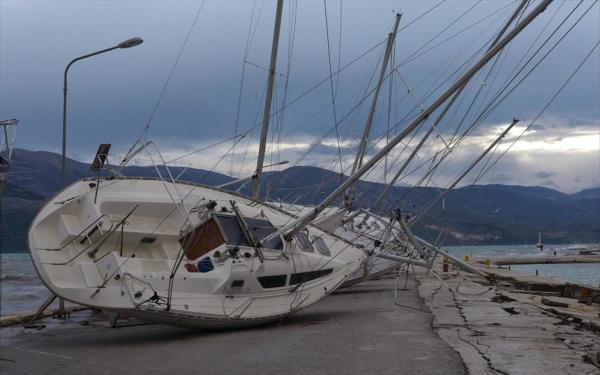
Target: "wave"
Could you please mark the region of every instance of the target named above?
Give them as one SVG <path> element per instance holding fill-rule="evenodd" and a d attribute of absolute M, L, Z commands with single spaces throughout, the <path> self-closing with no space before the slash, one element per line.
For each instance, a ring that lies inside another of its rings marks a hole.
<path fill-rule="evenodd" d="M 32 275 L 17 274 L 15 275 L 4 275 L 0 276 L 0 282 L 9 281 L 29 281 L 37 279 L 37 277 Z"/>

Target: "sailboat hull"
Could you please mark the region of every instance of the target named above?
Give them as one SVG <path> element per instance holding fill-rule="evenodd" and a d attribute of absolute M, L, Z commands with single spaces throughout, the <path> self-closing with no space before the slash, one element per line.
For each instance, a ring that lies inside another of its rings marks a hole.
<path fill-rule="evenodd" d="M 154 179 L 118 178 L 120 179 L 81 180 L 62 191 L 42 208 L 32 223 L 29 233 L 29 248 L 34 266 L 43 282 L 53 293 L 72 302 L 160 323 L 207 329 L 238 328 L 271 322 L 313 304 L 333 291 L 364 263 L 366 257 L 363 252 L 342 239 L 314 227 L 307 227 L 308 249 L 305 241 L 276 239 L 260 247 L 254 246 L 245 235 L 244 226 L 252 240 L 257 240 L 294 218 L 275 207 L 257 203 L 236 194 L 215 188 L 181 182 L 171 183 Z"/>

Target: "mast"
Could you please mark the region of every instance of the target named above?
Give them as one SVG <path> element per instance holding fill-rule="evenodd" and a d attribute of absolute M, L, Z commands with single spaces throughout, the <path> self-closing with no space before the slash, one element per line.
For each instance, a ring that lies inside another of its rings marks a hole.
<path fill-rule="evenodd" d="M 361 140 L 351 174 L 354 174 L 356 170 L 362 166 L 365 152 L 372 125 L 380 90 L 385 77 L 385 74 L 394 44 L 397 31 L 401 17 L 401 14 L 396 14 L 396 19 L 391 33 L 389 33 L 383 60 L 380 73 L 375 92 L 373 97 Z"/>
<path fill-rule="evenodd" d="M 265 102 L 260 140 L 259 151 L 256 170 L 254 176 L 253 196 L 255 200 L 259 200 L 261 182 L 268 132 L 271 108 L 273 90 L 276 67 L 280 30 L 283 4 L 283 0 L 277 0 L 277 6 L 273 37 L 272 47 Z"/>
<path fill-rule="evenodd" d="M 386 186 L 381 194 L 377 198 L 372 207 L 373 211 L 377 209 L 389 191 L 394 185 L 431 134 L 434 129 L 436 128 L 467 85 L 468 80 L 454 95 L 444 108 L 430 128 L 422 138 L 390 182 Z M 529 0 L 522 0 L 518 7 L 491 43 L 488 51 L 497 44 L 497 43 L 507 30 L 512 23 L 523 9 Z"/>
<path fill-rule="evenodd" d="M 518 24 L 503 38 L 493 47 L 470 69 L 449 88 L 405 128 L 397 135 L 373 157 L 369 160 L 318 205 L 309 212 L 262 239 L 263 243 L 285 233 L 285 238 L 288 239 L 317 217 L 325 208 L 341 195 L 353 184 L 357 181 L 386 155 L 411 132 L 425 120 L 447 100 L 454 94 L 473 76 L 509 43 L 540 14 L 544 11 L 553 0 L 543 0 L 539 5 Z"/>

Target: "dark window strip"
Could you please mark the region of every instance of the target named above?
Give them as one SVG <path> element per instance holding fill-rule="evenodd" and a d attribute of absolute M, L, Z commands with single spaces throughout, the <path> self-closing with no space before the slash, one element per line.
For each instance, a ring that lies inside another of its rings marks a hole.
<path fill-rule="evenodd" d="M 292 274 L 290 280 L 290 285 L 294 285 L 310 281 L 324 276 L 332 273 L 333 269 L 324 269 L 320 270 L 307 272 L 297 273 Z"/>

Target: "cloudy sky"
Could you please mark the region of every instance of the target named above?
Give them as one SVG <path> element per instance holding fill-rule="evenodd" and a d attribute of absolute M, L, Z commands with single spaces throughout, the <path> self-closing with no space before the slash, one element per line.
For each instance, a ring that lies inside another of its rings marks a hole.
<path fill-rule="evenodd" d="M 244 176 L 254 169 L 259 129 L 273 29 L 274 1 L 0 1 L 0 118 L 19 117 L 18 146 L 29 150 L 61 150 L 62 73 L 69 59 L 110 46 L 133 36 L 143 37 L 144 43 L 136 48 L 115 50 L 74 64 L 69 73 L 69 156 L 89 162 L 99 143 L 112 143 L 115 155 L 123 155 L 148 123 L 147 139 L 155 141 L 167 161 L 205 147 L 213 147 L 174 162 Z M 288 159 L 294 165 L 316 165 L 340 171 L 351 167 L 384 48 L 396 12 L 403 13 L 392 63 L 395 69 L 382 88 L 373 127 L 369 157 L 383 145 L 388 134 L 396 135 L 413 115 L 428 104 L 478 57 L 517 7 L 519 1 L 339 1 L 327 0 L 327 23 L 323 1 L 285 2 L 275 92 L 268 161 Z M 465 182 L 541 185 L 570 193 L 600 185 L 600 48 L 592 49 L 600 38 L 600 9 L 594 1 L 556 1 L 491 64 L 473 79 L 410 166 L 400 183 L 414 184 L 458 138 L 452 136 L 476 123 L 476 127 L 460 141 L 429 182 L 433 186 L 447 187 L 516 117 L 521 120 L 494 152 L 492 159 L 469 175 Z M 501 89 L 539 47 L 540 51 L 513 82 L 517 82 L 540 60 L 538 67 L 484 118 L 476 119 Z M 387 164 L 393 174 L 432 123 L 425 123 L 388 157 Z M 383 162 L 367 178 L 376 181 L 385 177 Z M 232 141 L 215 144 L 242 132 L 247 135 L 232 147 Z M 505 152 L 501 160 L 477 180 L 478 173 Z M 568 79 L 591 50 L 591 55 L 572 78 Z M 556 92 L 568 80 L 568 84 L 542 112 Z M 344 69 L 328 81 L 330 70 Z M 515 145 L 510 144 L 531 124 Z M 136 163 L 148 162 L 143 156 Z"/>

